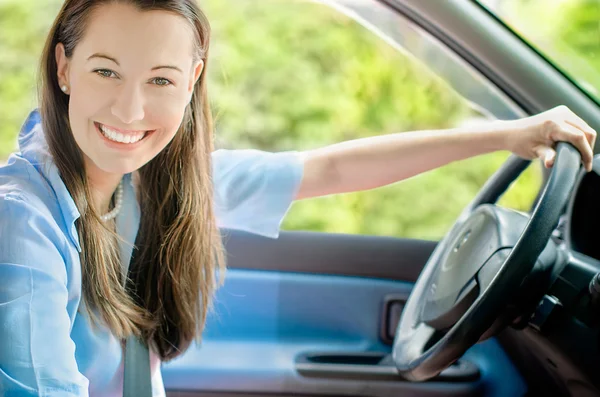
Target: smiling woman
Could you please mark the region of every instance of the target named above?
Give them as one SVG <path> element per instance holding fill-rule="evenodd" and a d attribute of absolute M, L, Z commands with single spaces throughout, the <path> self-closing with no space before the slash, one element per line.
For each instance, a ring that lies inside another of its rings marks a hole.
<path fill-rule="evenodd" d="M 153 348 L 154 387 L 162 390 L 157 364 L 184 351 L 202 326 L 215 284 L 217 263 L 224 264 L 212 208 L 211 159 L 211 120 L 202 72 L 208 51 L 209 35 L 208 23 L 193 1 L 176 1 L 157 4 L 142 2 L 109 2 L 76 0 L 65 2 L 49 34 L 43 53 L 39 116 L 34 112 L 20 139 L 21 156 L 9 159 L 8 168 L 27 173 L 28 164 L 39 164 L 57 197 L 42 192 L 43 207 L 33 198 L 39 196 L 15 177 L 2 190 L 2 248 L 1 282 L 23 287 L 24 276 L 10 264 L 22 264 L 49 276 L 43 277 L 31 269 L 30 278 L 33 289 L 12 291 L 18 295 L 31 294 L 29 302 L 2 305 L 3 314 L 36 324 L 29 334 L 23 329 L 16 338 L 32 349 L 28 352 L 13 351 L 1 361 L 8 377 L 0 378 L 2 391 L 28 390 L 43 394 L 57 388 L 85 395 L 89 388 L 79 371 L 91 380 L 89 392 L 116 393 L 120 390 L 120 340 L 132 333 L 143 337 Z M 41 241 L 34 229 L 18 226 L 17 217 L 26 216 L 38 225 L 48 243 L 35 249 L 34 256 L 22 257 L 30 243 Z M 125 275 L 137 233 L 136 260 L 131 266 L 132 282 L 126 283 Z M 47 345 L 39 332 L 43 329 L 57 337 Z M 137 195 L 142 196 L 141 211 L 152 216 L 142 216 L 132 200 Z M 49 357 L 59 358 L 56 366 L 43 364 Z M 67 225 L 64 230 L 56 215 L 61 213 Z M 7 240 L 7 228 L 20 231 Z M 113 210 L 107 214 L 117 185 Z M 22 360 L 21 354 L 31 357 L 30 364 Z M 44 179 L 35 179 L 41 188 Z M 74 245 L 63 239 L 70 236 Z M 75 356 L 72 341 L 78 346 Z"/>
<path fill-rule="evenodd" d="M 269 153 L 253 150 L 213 151 L 213 132 L 206 77 L 210 39 L 210 25 L 195 0 L 66 0 L 52 26 L 42 53 L 39 109 L 30 114 L 19 135 L 19 152 L 12 154 L 0 172 L 0 390 L 5 394 L 52 395 L 121 395 L 123 379 L 123 340 L 134 335 L 149 347 L 154 395 L 165 395 L 159 364 L 180 356 L 201 336 L 215 289 L 226 267 L 217 224 L 275 238 L 292 200 L 371 189 L 403 180 L 449 163 L 493 151 L 507 150 L 527 159 L 542 158 L 546 166 L 552 166 L 557 141 L 568 141 L 579 149 L 584 166 L 590 170 L 596 132 L 567 108 L 559 107 L 531 117 L 442 130 L 417 131 L 365 138 L 302 152 Z"/>
<path fill-rule="evenodd" d="M 159 153 L 174 138 L 184 116 L 186 105 L 191 101 L 194 87 L 202 72 L 207 44 L 195 42 L 191 25 L 179 15 L 158 10 L 141 13 L 130 5 L 115 3 L 89 11 L 89 22 L 80 38 L 72 36 L 67 29 L 55 49 L 55 58 L 58 65 L 58 83 L 73 102 L 69 110 L 73 135 L 77 144 L 83 151 L 87 175 L 96 184 L 95 206 L 106 211 L 112 194 L 122 175 L 138 169 Z M 123 154 L 139 148 L 133 155 Z"/>

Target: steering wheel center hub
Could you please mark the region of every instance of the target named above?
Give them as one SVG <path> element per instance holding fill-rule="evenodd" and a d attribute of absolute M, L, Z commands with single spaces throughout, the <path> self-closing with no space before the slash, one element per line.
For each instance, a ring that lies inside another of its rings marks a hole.
<path fill-rule="evenodd" d="M 484 205 L 476 209 L 462 225 L 449 236 L 447 247 L 441 256 L 436 271 L 431 280 L 425 300 L 424 310 L 421 315 L 421 320 L 436 329 L 444 329 L 453 325 L 464 313 L 476 297 L 479 291 L 476 275 L 483 266 L 497 251 L 511 245 L 501 233 L 501 224 L 505 217 L 497 211 L 496 206 Z"/>

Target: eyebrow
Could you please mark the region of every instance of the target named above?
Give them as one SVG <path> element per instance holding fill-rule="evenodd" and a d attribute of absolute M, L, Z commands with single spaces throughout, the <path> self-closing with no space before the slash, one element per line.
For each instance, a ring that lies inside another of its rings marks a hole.
<path fill-rule="evenodd" d="M 183 73 L 183 71 L 178 67 L 170 65 L 162 65 L 160 66 L 156 66 L 151 69 L 152 71 L 160 69 L 172 69 L 180 72 Z"/>
<path fill-rule="evenodd" d="M 102 58 L 107 59 L 115 63 L 119 66 L 120 66 L 119 62 L 116 59 L 109 56 L 105 54 L 100 53 L 96 53 L 87 58 L 88 61 L 92 59 L 93 58 Z"/>
<path fill-rule="evenodd" d="M 102 53 L 96 53 L 87 58 L 88 61 L 92 59 L 93 58 L 101 58 L 109 60 L 115 63 L 120 67 L 120 63 L 114 58 Z M 172 69 L 180 72 L 183 73 L 183 72 L 179 67 L 171 65 L 159 65 L 161 66 L 156 66 L 151 69 L 151 71 L 157 70 L 160 69 Z"/>

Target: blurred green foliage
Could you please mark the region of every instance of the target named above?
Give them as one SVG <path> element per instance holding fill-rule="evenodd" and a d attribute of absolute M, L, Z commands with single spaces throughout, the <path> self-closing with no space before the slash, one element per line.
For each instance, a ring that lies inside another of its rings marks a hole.
<path fill-rule="evenodd" d="M 354 138 L 411 130 L 448 128 L 469 120 L 474 114 L 468 105 L 450 86 L 428 71 L 426 66 L 399 52 L 349 18 L 323 5 L 305 1 L 261 0 L 202 0 L 213 27 L 213 40 L 208 68 L 211 98 L 216 120 L 218 146 L 232 148 L 254 148 L 272 151 L 309 149 Z M 457 162 L 385 188 L 302 201 L 294 204 L 284 223 L 284 229 L 353 233 L 435 239 L 441 237 L 486 180 L 509 155 L 501 152 Z M 0 160 L 15 149 L 17 131 L 27 114 L 35 105 L 35 90 L 37 61 L 48 29 L 62 2 L 58 0 L 0 0 L 0 78 Z M 520 210 L 528 210 L 540 185 L 540 167 L 537 163 L 527 170 L 503 198 L 501 204 Z M 577 22 L 562 30 L 565 37 L 578 37 Z"/>
<path fill-rule="evenodd" d="M 18 130 L 27 115 L 36 105 L 36 90 L 38 63 L 48 29 L 62 2 L 54 0 L 41 2 L 33 0 L 0 0 L 0 132 L 0 162 L 16 149 L 16 138 Z"/>
<path fill-rule="evenodd" d="M 497 4 L 493 9 L 507 21 L 511 27 L 543 53 L 600 103 L 600 0 L 530 0 L 526 1 L 506 0 Z"/>

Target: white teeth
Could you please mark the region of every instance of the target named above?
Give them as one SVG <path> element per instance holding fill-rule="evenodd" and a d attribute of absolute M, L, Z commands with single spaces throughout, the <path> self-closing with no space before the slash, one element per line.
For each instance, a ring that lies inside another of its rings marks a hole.
<path fill-rule="evenodd" d="M 134 135 L 129 134 L 127 135 L 121 133 L 113 130 L 103 125 L 100 125 L 100 130 L 104 136 L 113 141 L 124 143 L 134 143 L 139 141 L 144 138 L 146 132 L 139 133 Z"/>

